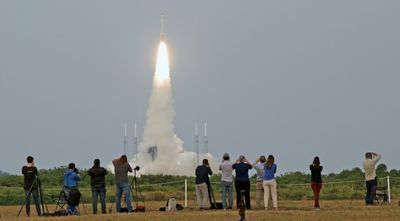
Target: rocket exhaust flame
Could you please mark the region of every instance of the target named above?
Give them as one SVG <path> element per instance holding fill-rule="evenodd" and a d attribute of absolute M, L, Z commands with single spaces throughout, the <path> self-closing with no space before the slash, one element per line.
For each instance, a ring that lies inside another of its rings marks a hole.
<path fill-rule="evenodd" d="M 167 47 L 166 43 L 162 40 L 159 45 L 157 59 L 155 74 L 155 78 L 157 85 L 157 86 L 161 86 L 165 84 L 170 82 L 170 78 L 169 63 Z"/>

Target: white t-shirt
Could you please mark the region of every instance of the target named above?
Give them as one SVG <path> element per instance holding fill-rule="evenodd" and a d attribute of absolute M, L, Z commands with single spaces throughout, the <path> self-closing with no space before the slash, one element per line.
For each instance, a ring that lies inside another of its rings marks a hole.
<path fill-rule="evenodd" d="M 366 181 L 373 180 L 375 179 L 376 175 L 375 167 L 376 163 L 380 160 L 381 156 L 379 155 L 375 156 L 373 156 L 372 159 L 365 159 L 363 165 L 365 172 L 365 179 Z"/>

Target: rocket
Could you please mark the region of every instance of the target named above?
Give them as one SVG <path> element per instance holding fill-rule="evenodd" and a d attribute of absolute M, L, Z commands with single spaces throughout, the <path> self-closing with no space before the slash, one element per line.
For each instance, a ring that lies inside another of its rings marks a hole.
<path fill-rule="evenodd" d="M 164 41 L 164 37 L 165 39 L 164 34 L 164 14 L 161 14 L 161 19 L 160 17 L 161 21 L 161 25 L 160 36 L 160 41 Z"/>

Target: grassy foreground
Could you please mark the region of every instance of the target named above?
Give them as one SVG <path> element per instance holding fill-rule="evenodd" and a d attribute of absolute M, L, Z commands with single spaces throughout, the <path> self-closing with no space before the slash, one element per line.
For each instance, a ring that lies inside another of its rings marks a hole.
<path fill-rule="evenodd" d="M 314 221 L 338 220 L 342 221 L 347 220 L 400 220 L 400 208 L 394 200 L 391 205 L 379 206 L 364 206 L 363 201 L 337 200 L 339 201 L 321 201 L 322 208 L 319 212 L 312 209 L 312 201 L 305 200 L 303 201 L 279 201 L 279 211 L 251 210 L 246 211 L 246 217 L 248 221 L 259 220 L 259 221 L 270 220 L 307 220 Z M 35 217 L 35 212 L 32 206 L 33 217 L 25 217 L 23 212 L 19 218 L 16 217 L 20 206 L 0 206 L 1 221 L 12 220 L 25 220 L 36 221 L 40 220 L 91 221 L 126 221 L 130 220 L 145 221 L 164 221 L 169 220 L 190 221 L 201 220 L 230 221 L 240 219 L 236 210 L 226 212 L 219 210 L 200 211 L 194 208 L 194 202 L 190 201 L 189 209 L 182 211 L 172 213 L 160 212 L 157 210 L 164 205 L 164 202 L 146 202 L 147 213 L 121 214 L 114 213 L 103 215 L 91 215 L 91 205 L 87 204 L 81 205 L 80 209 L 83 215 L 79 216 L 57 217 Z M 54 208 L 54 205 L 48 205 L 51 212 Z M 106 205 L 108 209 L 110 205 Z"/>

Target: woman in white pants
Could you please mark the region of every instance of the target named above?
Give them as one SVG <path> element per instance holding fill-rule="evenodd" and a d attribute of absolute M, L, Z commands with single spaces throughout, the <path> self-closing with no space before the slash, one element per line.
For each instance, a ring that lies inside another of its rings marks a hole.
<path fill-rule="evenodd" d="M 263 187 L 264 191 L 264 201 L 265 209 L 268 209 L 268 206 L 270 191 L 272 196 L 273 207 L 276 211 L 277 209 L 277 186 L 274 174 L 275 175 L 277 167 L 275 163 L 274 164 L 274 159 L 273 155 L 269 155 L 265 166 L 264 173 Z"/>

